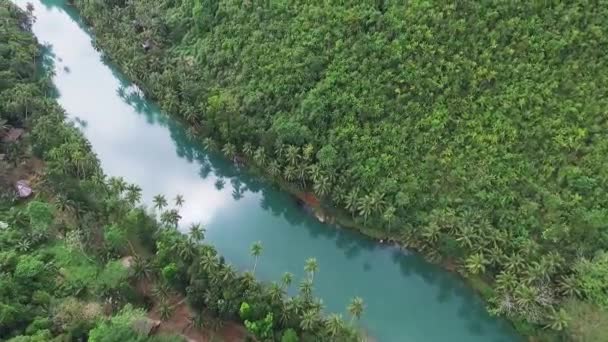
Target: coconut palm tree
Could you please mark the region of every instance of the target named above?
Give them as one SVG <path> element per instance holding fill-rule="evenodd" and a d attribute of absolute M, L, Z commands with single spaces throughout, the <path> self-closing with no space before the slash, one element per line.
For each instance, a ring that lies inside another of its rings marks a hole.
<path fill-rule="evenodd" d="M 345 205 L 346 209 L 350 212 L 352 217 L 354 218 L 355 213 L 357 212 L 359 200 L 359 192 L 358 188 L 355 188 L 349 192 L 344 198 Z"/>
<path fill-rule="evenodd" d="M 111 191 L 117 194 L 117 195 L 121 195 L 127 188 L 127 184 L 125 180 L 121 177 L 111 177 L 109 181 L 110 188 L 113 190 Z"/>
<path fill-rule="evenodd" d="M 304 331 L 311 331 L 315 330 L 316 326 L 318 325 L 319 319 L 319 314 L 317 311 L 313 310 L 309 310 L 303 313 L 302 319 L 300 322 L 300 328 Z"/>
<path fill-rule="evenodd" d="M 252 256 L 254 256 L 255 260 L 254 259 L 254 264 L 252 273 L 255 274 L 255 271 L 257 266 L 258 260 L 263 251 L 263 247 L 260 241 L 253 243 L 250 250 Z"/>
<path fill-rule="evenodd" d="M 288 162 L 290 166 L 295 166 L 300 159 L 301 157 L 299 153 L 299 147 L 293 146 L 294 145 L 289 145 L 286 150 L 285 155 Z"/>
<path fill-rule="evenodd" d="M 307 301 L 308 301 L 312 298 L 313 284 L 311 280 L 309 279 L 304 279 L 299 285 L 299 291 L 301 296 Z"/>
<path fill-rule="evenodd" d="M 268 292 L 271 299 L 276 303 L 282 303 L 283 298 L 285 294 L 284 290 L 283 289 L 278 283 L 274 282 L 273 281 L 268 289 Z"/>
<path fill-rule="evenodd" d="M 286 289 L 292 284 L 293 280 L 293 274 L 288 272 L 286 272 L 282 275 L 281 282 L 281 283 L 284 289 Z"/>
<path fill-rule="evenodd" d="M 189 232 L 189 236 L 192 241 L 198 242 L 204 239 L 205 237 L 205 230 L 200 223 L 192 223 L 190 226 Z"/>
<path fill-rule="evenodd" d="M 284 169 L 283 173 L 284 179 L 290 182 L 291 182 L 296 179 L 297 175 L 297 170 L 294 165 L 289 165 Z"/>
<path fill-rule="evenodd" d="M 160 318 L 162 321 L 166 321 L 170 319 L 173 314 L 173 308 L 167 300 L 161 300 L 159 304 L 158 313 L 159 311 Z"/>
<path fill-rule="evenodd" d="M 222 151 L 227 158 L 232 159 L 236 154 L 236 148 L 233 144 L 229 143 L 226 143 L 222 149 Z"/>
<path fill-rule="evenodd" d="M 485 272 L 486 268 L 487 261 L 484 256 L 483 253 L 476 253 L 471 255 L 466 259 L 465 264 L 466 269 L 472 274 L 482 274 Z"/>
<path fill-rule="evenodd" d="M 348 311 L 351 315 L 351 324 L 354 319 L 355 319 L 359 320 L 363 313 L 364 309 L 364 302 L 362 298 L 358 297 L 354 297 L 349 304 L 347 309 Z"/>
<path fill-rule="evenodd" d="M 175 200 L 175 205 L 178 207 L 182 207 L 185 201 L 183 195 L 179 194 L 177 194 L 174 200 Z"/>
<path fill-rule="evenodd" d="M 385 210 L 382 216 L 383 221 L 385 222 L 388 228 L 389 234 L 392 227 L 392 225 L 395 219 L 396 215 L 395 216 L 396 211 L 395 207 L 391 206 L 388 206 Z"/>
<path fill-rule="evenodd" d="M 561 331 L 567 328 L 570 318 L 567 312 L 563 308 L 559 308 L 559 311 L 552 308 L 550 313 L 548 316 L 549 321 L 547 323 L 545 327 L 558 331 Z"/>
<path fill-rule="evenodd" d="M 168 203 L 164 195 L 160 194 L 159 194 L 155 196 L 154 195 L 153 202 L 155 206 L 159 211 L 166 207 Z"/>
<path fill-rule="evenodd" d="M 142 190 L 138 185 L 134 184 L 131 184 L 127 186 L 126 191 L 127 191 L 126 198 L 128 202 L 132 205 L 136 204 L 141 200 L 141 196 Z"/>
<path fill-rule="evenodd" d="M 202 270 L 203 270 L 208 273 L 210 273 L 216 268 L 218 261 L 217 263 L 217 258 L 211 253 L 204 253 L 200 259 L 199 264 Z"/>
<path fill-rule="evenodd" d="M 266 163 L 266 155 L 264 147 L 260 147 L 258 148 L 257 148 L 254 154 L 253 158 L 256 164 L 260 167 L 264 167 L 264 166 Z"/>
<path fill-rule="evenodd" d="M 305 263 L 305 265 L 304 269 L 309 275 L 309 277 L 312 283 L 314 280 L 314 275 L 315 273 L 318 269 L 318 263 L 316 259 L 317 258 L 308 258 Z"/>
<path fill-rule="evenodd" d="M 307 170 L 309 178 L 314 182 L 317 182 L 319 178 L 321 175 L 321 170 L 318 164 L 312 164 L 307 167 Z"/>
<path fill-rule="evenodd" d="M 328 177 L 322 175 L 317 178 L 318 179 L 314 182 L 314 186 L 313 188 L 315 193 L 320 197 L 324 197 L 329 193 L 331 186 Z"/>
<path fill-rule="evenodd" d="M 337 314 L 333 313 L 335 314 L 330 314 L 327 318 L 325 322 L 325 327 L 330 337 L 334 338 L 334 339 L 339 335 L 341 334 L 344 329 L 344 322 L 341 315 Z"/>
<path fill-rule="evenodd" d="M 139 256 L 135 256 L 133 262 L 132 272 L 133 276 L 137 279 L 151 279 L 153 274 L 153 269 L 150 264 L 147 260 Z"/>
<path fill-rule="evenodd" d="M 254 150 L 252 144 L 248 142 L 246 142 L 243 146 L 243 152 L 245 155 L 245 156 L 249 157 L 249 158 L 253 156 Z"/>
<path fill-rule="evenodd" d="M 214 151 L 217 147 L 216 143 L 211 138 L 207 137 L 203 139 L 203 145 L 206 150 L 210 151 Z"/>
<path fill-rule="evenodd" d="M 364 217 L 364 224 L 366 223 L 368 218 L 374 211 L 374 198 L 373 198 L 368 194 L 363 197 L 357 200 L 357 209 L 359 210 L 359 214 Z"/>
<path fill-rule="evenodd" d="M 280 175 L 281 173 L 280 164 L 275 160 L 274 160 L 270 162 L 268 166 L 268 172 L 271 176 L 276 177 Z"/>
<path fill-rule="evenodd" d="M 179 221 L 181 218 L 181 216 L 177 210 L 173 209 L 170 210 L 163 213 L 165 223 L 169 224 L 170 225 L 175 228 L 177 228 Z M 160 218 L 163 219 L 163 217 Z"/>

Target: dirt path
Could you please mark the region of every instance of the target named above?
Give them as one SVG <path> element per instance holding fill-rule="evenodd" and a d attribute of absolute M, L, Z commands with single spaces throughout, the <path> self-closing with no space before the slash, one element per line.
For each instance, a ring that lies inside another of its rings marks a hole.
<path fill-rule="evenodd" d="M 190 342 L 208 342 L 213 341 L 212 336 L 215 335 L 215 341 L 234 342 L 240 342 L 245 340 L 246 332 L 245 327 L 233 322 L 226 322 L 222 328 L 217 332 L 213 332 L 208 330 L 195 328 L 190 325 L 190 318 L 194 315 L 184 300 L 177 297 L 173 297 L 171 302 L 174 307 L 173 313 L 169 320 L 161 322 L 156 334 L 180 334 Z M 160 320 L 160 315 L 158 311 L 158 305 L 154 305 L 148 314 L 149 319 Z"/>

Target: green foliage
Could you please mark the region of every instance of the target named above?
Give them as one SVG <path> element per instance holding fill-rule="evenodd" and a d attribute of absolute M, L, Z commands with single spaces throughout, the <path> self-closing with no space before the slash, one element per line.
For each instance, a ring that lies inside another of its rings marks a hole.
<path fill-rule="evenodd" d="M 608 128 L 605 116 L 608 67 L 601 57 L 608 40 L 607 6 L 596 6 L 588 0 L 578 0 L 575 4 L 461 1 L 457 3 L 384 1 L 309 2 L 256 2 L 146 0 L 130 2 L 120 7 L 82 0 L 74 1 L 94 27 L 99 43 L 163 108 L 198 128 L 208 146 L 218 145 L 229 158 L 256 151 L 253 164 L 269 174 L 317 194 L 324 205 L 347 210 L 356 222 L 423 252 L 436 261 L 443 255 L 496 286 L 491 311 L 541 326 L 569 295 L 579 293 L 589 300 L 604 303 L 601 264 L 594 255 L 608 246 L 605 224 L 608 213 L 608 175 L 605 170 L 608 141 L 600 138 Z M 156 42 L 154 52 L 136 48 L 145 38 Z M 136 29 L 132 20 L 140 21 L 146 29 Z M 569 290 L 564 293 L 561 280 L 566 279 Z"/>
<path fill-rule="evenodd" d="M 28 203 L 26 211 L 30 221 L 30 226 L 34 229 L 40 232 L 45 232 L 53 221 L 53 213 L 51 207 L 48 203 L 37 201 L 32 201 Z"/>
<path fill-rule="evenodd" d="M 283 333 L 281 337 L 281 342 L 299 342 L 300 340 L 295 330 L 291 329 L 286 329 Z"/>
<path fill-rule="evenodd" d="M 579 342 L 603 341 L 608 340 L 608 331 L 606 327 L 608 323 L 608 310 L 603 309 L 592 303 L 584 302 L 572 299 L 566 302 L 564 306 L 567 313 L 570 319 L 567 329 L 569 336 L 572 341 Z"/>
<path fill-rule="evenodd" d="M 272 313 L 268 313 L 262 320 L 253 321 L 245 320 L 244 323 L 248 331 L 255 335 L 258 339 L 263 340 L 269 339 L 272 335 L 273 323 L 273 317 Z"/>
<path fill-rule="evenodd" d="M 579 287 L 582 295 L 592 303 L 594 303 L 608 310 L 608 252 L 600 252 L 591 260 L 582 259 L 576 266 L 575 270 L 578 276 Z"/>
<path fill-rule="evenodd" d="M 95 281 L 95 290 L 100 296 L 122 295 L 128 288 L 129 270 L 122 265 L 120 261 L 110 261 L 105 266 L 101 272 L 98 275 Z"/>

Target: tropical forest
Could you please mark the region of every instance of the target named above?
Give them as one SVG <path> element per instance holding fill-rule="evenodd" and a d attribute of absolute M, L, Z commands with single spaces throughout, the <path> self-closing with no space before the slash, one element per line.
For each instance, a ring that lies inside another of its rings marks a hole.
<path fill-rule="evenodd" d="M 390 341 L 608 341 L 608 1 L 581 0 L 569 2 L 535 1 L 261 0 L 1 0 L 0 13 L 0 341 L 23 342 L 54 341 Z M 110 95 L 148 124 L 165 129 L 170 153 L 154 146 L 163 137 L 156 131 L 131 130 L 133 144 L 112 133 L 136 125 L 111 104 Z M 407 297 L 416 289 L 411 273 L 416 271 L 429 287 L 463 283 L 462 307 L 444 293 L 417 301 Z M 185 170 L 192 164 L 203 167 L 181 193 L 156 193 L 160 183 L 185 184 Z M 198 221 L 191 219 L 213 203 L 231 201 Z M 422 266 L 403 272 L 404 256 L 412 254 Z M 416 322 L 417 310 L 439 315 L 436 321 Z M 389 273 L 385 263 L 400 263 L 404 276 Z M 135 174 L 126 159 L 144 160 Z M 200 188 L 212 175 L 216 177 L 210 191 Z M 106 97 L 102 84 L 118 79 Z M 255 233 L 259 226 L 290 226 Z M 367 255 L 361 270 L 348 267 Z M 233 188 L 228 200 L 219 200 L 226 187 Z M 231 218 L 248 215 L 233 229 Z M 296 234 L 309 228 L 310 236 Z"/>

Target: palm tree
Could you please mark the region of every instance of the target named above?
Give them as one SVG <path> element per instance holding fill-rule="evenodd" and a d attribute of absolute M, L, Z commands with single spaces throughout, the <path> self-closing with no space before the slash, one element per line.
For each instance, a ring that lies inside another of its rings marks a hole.
<path fill-rule="evenodd" d="M 167 201 L 164 195 L 160 194 L 155 196 L 154 195 L 153 202 L 155 206 L 158 210 L 163 210 L 161 209 L 167 206 Z"/>
<path fill-rule="evenodd" d="M 253 243 L 250 250 L 251 251 L 251 255 L 254 256 L 255 259 L 252 273 L 255 274 L 255 272 L 257 265 L 259 257 L 262 253 L 263 249 L 263 247 L 260 241 Z"/>
<path fill-rule="evenodd" d="M 166 215 L 166 223 L 170 224 L 172 227 L 177 228 L 179 221 L 181 218 L 181 216 L 177 210 L 173 209 L 164 213 L 162 213 Z"/>
<path fill-rule="evenodd" d="M 289 165 L 283 170 L 285 180 L 289 181 L 290 182 L 294 180 L 296 178 L 297 174 L 297 170 L 293 165 Z"/>
<path fill-rule="evenodd" d="M 275 160 L 274 160 L 270 162 L 268 166 L 268 172 L 271 176 L 276 177 L 280 175 L 281 173 L 280 164 Z"/>
<path fill-rule="evenodd" d="M 561 331 L 567 328 L 570 318 L 567 312 L 563 308 L 559 308 L 559 311 L 552 308 L 551 312 L 548 316 L 549 320 L 545 327 L 558 331 Z"/>
<path fill-rule="evenodd" d="M 364 303 L 362 298 L 358 297 L 354 297 L 349 304 L 347 309 L 348 311 L 351 315 L 351 323 L 352 325 L 352 321 L 356 318 L 358 320 L 359 320 L 363 313 L 364 309 Z"/>
<path fill-rule="evenodd" d="M 330 186 L 329 178 L 323 175 L 318 177 L 316 181 L 314 183 L 314 190 L 316 194 L 320 197 L 324 197 L 329 193 L 331 185 Z"/>
<path fill-rule="evenodd" d="M 318 263 L 316 259 L 317 258 L 308 258 L 305 263 L 305 265 L 304 269 L 309 275 L 311 282 L 314 281 L 314 275 L 315 273 L 318 269 Z"/>
<path fill-rule="evenodd" d="M 248 157 L 252 157 L 252 156 L 254 152 L 252 144 L 248 142 L 246 142 L 243 146 L 243 153 Z"/>
<path fill-rule="evenodd" d="M 178 207 L 182 207 L 185 201 L 183 195 L 179 194 L 175 196 L 175 205 Z"/>
<path fill-rule="evenodd" d="M 126 197 L 127 201 L 133 205 L 137 204 L 141 199 L 141 195 L 142 189 L 137 185 L 135 184 L 131 184 L 127 186 L 126 190 L 127 192 Z"/>
<path fill-rule="evenodd" d="M 166 300 L 169 296 L 171 292 L 169 285 L 165 282 L 157 282 L 152 291 L 152 295 L 157 299 L 160 301 L 162 301 Z"/>
<path fill-rule="evenodd" d="M 382 218 L 386 223 L 388 228 L 389 234 L 392 227 L 392 223 L 394 222 L 395 218 L 396 209 L 392 206 L 388 206 L 385 210 L 383 214 Z"/>
<path fill-rule="evenodd" d="M 325 327 L 328 333 L 332 338 L 336 338 L 337 336 L 341 334 L 344 328 L 344 323 L 341 315 L 337 314 L 333 313 L 335 314 L 330 314 L 325 322 Z"/>
<path fill-rule="evenodd" d="M 300 159 L 299 151 L 299 147 L 293 146 L 294 145 L 289 145 L 285 153 L 287 161 L 291 166 L 295 166 L 296 164 Z"/>
<path fill-rule="evenodd" d="M 192 223 L 190 227 L 189 235 L 192 241 L 198 242 L 204 239 L 205 235 L 205 230 L 201 225 L 200 223 Z"/>
<path fill-rule="evenodd" d="M 206 150 L 210 151 L 214 151 L 217 147 L 216 143 L 211 138 L 207 137 L 203 139 L 203 145 Z"/>
<path fill-rule="evenodd" d="M 183 241 L 179 244 L 179 250 L 178 254 L 182 260 L 188 263 L 192 260 L 193 260 L 195 255 L 196 255 L 197 249 L 197 245 L 193 240 L 189 239 L 185 240 L 181 240 Z"/>
<path fill-rule="evenodd" d="M 276 158 L 277 159 L 281 159 L 284 157 L 285 151 L 285 145 L 283 145 L 278 139 L 275 144 L 275 148 L 274 151 Z"/>
<path fill-rule="evenodd" d="M 421 235 L 428 241 L 428 243 L 432 244 L 436 243 L 439 239 L 440 235 L 440 227 L 436 224 L 432 222 L 429 224 L 424 226 L 422 229 Z"/>
<path fill-rule="evenodd" d="M 111 177 L 109 181 L 110 188 L 112 188 L 112 191 L 118 195 L 121 195 L 127 188 L 127 184 L 123 178 L 121 177 Z"/>
<path fill-rule="evenodd" d="M 373 213 L 374 209 L 374 199 L 368 194 L 358 200 L 357 203 L 357 207 L 359 211 L 359 214 L 364 217 L 364 225 L 367 221 L 367 218 Z"/>
<path fill-rule="evenodd" d="M 292 284 L 293 280 L 293 274 L 288 272 L 286 272 L 282 275 L 281 282 L 281 283 L 284 289 L 286 289 Z"/>
<path fill-rule="evenodd" d="M 318 164 L 313 164 L 308 166 L 308 170 L 307 170 L 309 177 L 313 182 L 317 182 L 319 178 L 321 175 L 321 170 Z"/>
<path fill-rule="evenodd" d="M 483 253 L 477 253 L 470 255 L 466 260 L 465 265 L 466 269 L 472 274 L 481 274 L 485 272 L 485 267 L 487 263 L 487 261 L 484 256 Z"/>
<path fill-rule="evenodd" d="M 303 313 L 302 319 L 300 322 L 300 328 L 304 331 L 313 331 L 317 325 L 319 320 L 319 313 L 314 310 L 309 310 Z"/>
<path fill-rule="evenodd" d="M 380 213 L 383 211 L 385 203 L 384 198 L 384 194 L 377 191 L 373 191 L 370 196 L 370 200 L 372 205 L 372 208 L 375 213 Z"/>
<path fill-rule="evenodd" d="M 222 151 L 227 158 L 232 159 L 236 154 L 236 148 L 233 144 L 229 143 L 226 143 L 222 149 Z"/>
<path fill-rule="evenodd" d="M 170 319 L 173 313 L 173 307 L 169 304 L 167 300 L 161 300 L 159 304 L 159 309 L 158 309 L 161 321 L 166 321 Z"/>
<path fill-rule="evenodd" d="M 576 277 L 572 275 L 562 276 L 559 282 L 559 289 L 561 293 L 565 296 L 576 296 L 580 297 L 582 293 L 581 292 L 579 282 Z"/>
<path fill-rule="evenodd" d="M 304 279 L 299 285 L 299 290 L 300 294 L 304 299 L 308 301 L 312 298 L 313 284 L 311 280 L 309 279 Z"/>
<path fill-rule="evenodd" d="M 259 167 L 263 167 L 265 165 L 266 161 L 266 155 L 264 147 L 259 147 L 255 152 L 253 158 L 255 162 Z"/>
<path fill-rule="evenodd" d="M 153 270 L 149 262 L 143 258 L 135 255 L 132 269 L 133 275 L 136 279 L 151 279 L 151 278 L 153 274 Z"/>
<path fill-rule="evenodd" d="M 296 169 L 298 179 L 300 180 L 300 186 L 303 190 L 306 186 L 307 174 L 307 169 L 305 164 L 303 163 L 302 163 L 298 165 Z"/>
<path fill-rule="evenodd" d="M 474 242 L 474 238 L 476 234 L 475 231 L 472 226 L 467 225 L 467 226 L 460 227 L 457 231 L 456 236 L 457 234 L 456 241 L 459 243 L 460 247 L 471 249 L 473 248 Z"/>
<path fill-rule="evenodd" d="M 346 209 L 350 212 L 352 217 L 354 218 L 355 213 L 357 212 L 359 200 L 358 188 L 355 188 L 349 192 L 344 198 L 345 204 Z"/>
<path fill-rule="evenodd" d="M 284 297 L 285 293 L 283 289 L 280 285 L 275 282 L 272 282 L 268 290 L 270 298 L 276 303 L 282 303 L 283 295 Z"/>
<path fill-rule="evenodd" d="M 217 258 L 211 253 L 204 253 L 200 259 L 199 264 L 202 270 L 203 270 L 208 273 L 210 273 L 216 268 L 217 264 Z"/>

